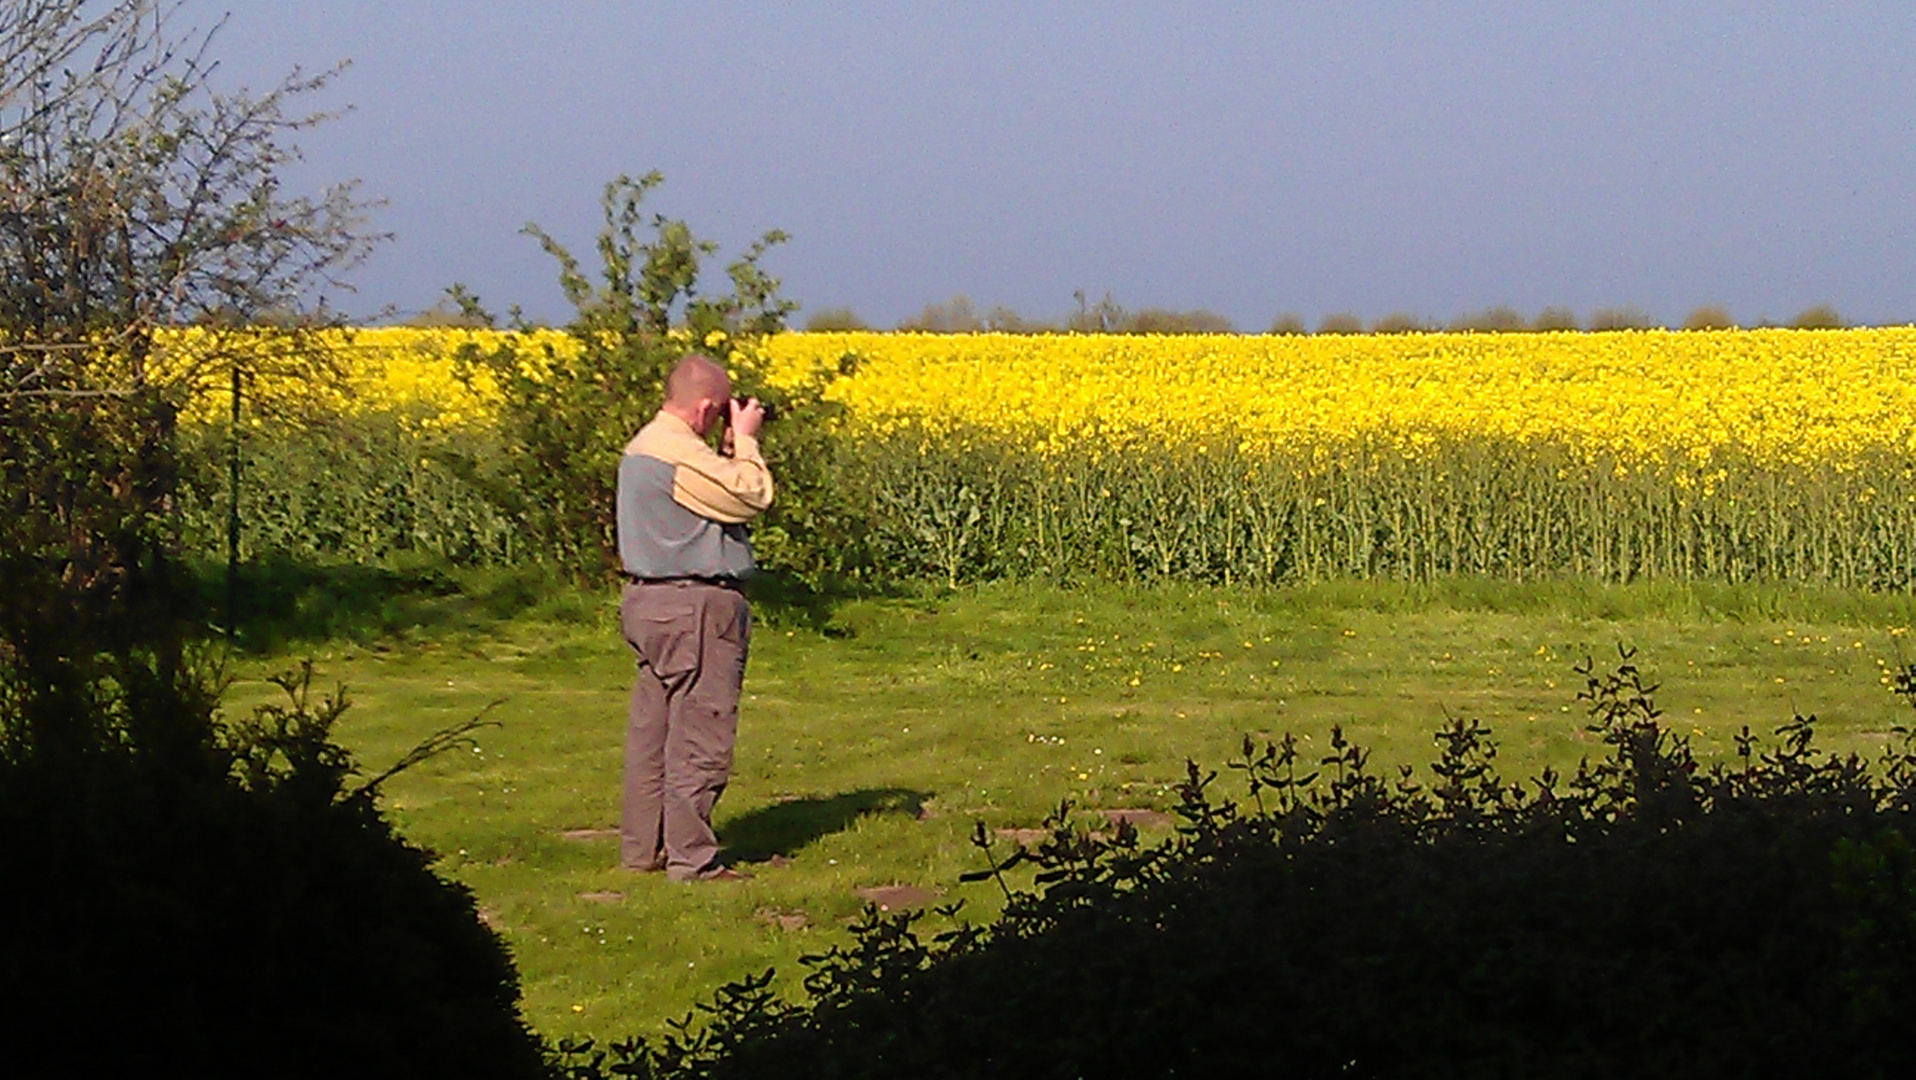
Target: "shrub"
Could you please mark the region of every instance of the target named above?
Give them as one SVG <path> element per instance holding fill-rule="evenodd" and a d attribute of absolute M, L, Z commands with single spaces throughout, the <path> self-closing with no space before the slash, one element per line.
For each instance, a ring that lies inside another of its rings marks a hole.
<path fill-rule="evenodd" d="M 1056 324 L 1040 319 L 1027 317 L 1008 306 L 998 305 L 991 308 L 985 319 L 986 329 L 995 333 L 1038 334 L 1058 332 L 1059 328 Z"/>
<path fill-rule="evenodd" d="M 1147 307 L 1133 313 L 1123 321 L 1121 332 L 1140 334 L 1231 334 L 1236 330 L 1226 316 L 1204 309 L 1181 310 Z"/>
<path fill-rule="evenodd" d="M 851 943 L 808 958 L 807 1003 L 790 1006 L 769 992 L 770 973 L 721 990 L 703 1030 L 572 1062 L 581 1076 L 639 1061 L 661 1076 L 1551 1076 L 1907 1075 L 1916 1064 L 1916 1034 L 1903 1022 L 1916 1000 L 1916 862 L 1909 841 L 1916 788 L 1916 746 L 1908 733 L 1880 767 L 1812 750 L 1813 718 L 1797 717 L 1765 748 L 1745 728 L 1732 763 L 1705 766 L 1660 716 L 1629 655 L 1610 673 L 1582 667 L 1592 730 L 1608 751 L 1566 778 L 1547 771 L 1521 784 L 1500 777 L 1487 728 L 1456 718 L 1439 729 L 1432 782 L 1370 771 L 1367 754 L 1336 731 L 1317 753 L 1292 738 L 1245 749 L 1231 769 L 1244 786 L 1237 801 L 1216 793 L 1217 774 L 1188 768 L 1178 837 L 1148 848 L 1124 825 L 1108 836 L 1071 829 L 1063 806 L 1043 847 L 998 858 L 982 825 L 975 840 L 992 861 L 971 879 L 996 879 L 1007 899 L 997 922 L 922 936 L 915 916 L 867 912 Z M 1038 892 L 1011 888 L 1006 871 L 1033 863 Z M 1906 696 L 1916 685 L 1915 666 L 1899 682 Z"/>
<path fill-rule="evenodd" d="M 215 681 L 174 649 L 99 649 L 64 620 L 46 580 L 8 574 L 10 608 L 0 639 L 0 897 L 0 1031 L 17 1065 L 34 1051 L 88 1073 L 132 1075 L 161 1065 L 184 1076 L 539 1075 L 542 1051 L 519 1015 L 517 978 L 504 944 L 479 922 L 470 893 L 433 873 L 432 855 L 399 837 L 374 802 L 382 776 L 353 785 L 353 759 L 330 738 L 345 698 L 310 696 L 311 669 L 282 679 L 289 701 L 234 724 L 220 721 Z M 415 759 L 458 736 L 456 729 L 415 753 Z"/>
<path fill-rule="evenodd" d="M 808 316 L 804 324 L 804 329 L 808 332 L 861 331 L 869 329 L 868 325 L 850 306 L 831 306 L 817 309 Z"/>
<path fill-rule="evenodd" d="M 1692 309 L 1685 318 L 1681 328 L 1688 330 L 1716 330 L 1732 328 L 1736 325 L 1725 306 L 1718 304 L 1707 304 Z"/>
<path fill-rule="evenodd" d="M 1819 304 L 1806 309 L 1796 315 L 1789 325 L 1799 329 L 1840 329 L 1847 325 L 1836 309 L 1829 304 Z"/>
<path fill-rule="evenodd" d="M 1574 311 L 1570 308 L 1558 306 L 1549 306 L 1542 309 L 1532 323 L 1532 328 L 1538 331 L 1565 331 L 1578 329 L 1579 325 Z"/>
<path fill-rule="evenodd" d="M 901 321 L 896 328 L 901 331 L 935 333 L 976 333 L 986 330 L 985 321 L 969 298 L 960 293 L 945 301 L 927 304 L 917 316 Z"/>
<path fill-rule="evenodd" d="M 1526 323 L 1522 315 L 1510 306 L 1500 304 L 1478 312 L 1458 316 L 1451 321 L 1448 328 L 1454 331 L 1497 332 L 1514 332 L 1526 329 Z"/>
<path fill-rule="evenodd" d="M 1432 328 L 1421 317 L 1405 312 L 1394 312 L 1381 317 L 1372 323 L 1371 332 L 1379 334 L 1394 334 L 1423 332 Z"/>
<path fill-rule="evenodd" d="M 1363 325 L 1360 319 L 1354 314 L 1346 312 L 1327 314 L 1319 323 L 1315 333 L 1322 334 L 1359 334 L 1363 332 Z"/>
<path fill-rule="evenodd" d="M 536 555 L 588 580 L 616 566 L 615 499 L 617 466 L 624 446 L 662 400 L 665 376 L 685 353 L 702 350 L 725 362 L 741 347 L 780 329 L 796 305 L 779 296 L 779 282 L 759 265 L 765 253 L 788 237 L 777 229 L 766 233 L 724 268 L 730 291 L 712 289 L 701 265 L 718 250 L 716 244 L 697 237 L 686 222 L 655 214 L 647 223 L 641 203 L 664 179 L 656 170 L 636 179 L 623 175 L 606 184 L 601 197 L 602 224 L 594 244 L 601 264 L 590 275 L 568 248 L 534 225 L 526 228 L 558 265 L 560 287 L 576 314 L 568 329 L 577 344 L 576 353 L 562 356 L 549 344 L 530 357 L 509 341 L 488 353 L 466 345 L 458 361 L 468 372 L 486 371 L 500 390 L 496 454 L 466 459 L 459 478 L 483 492 L 500 512 L 520 526 Z"/>
<path fill-rule="evenodd" d="M 1206 309 L 1182 310 L 1154 307 L 1131 310 L 1118 303 L 1109 292 L 1094 304 L 1089 302 L 1086 294 L 1081 290 L 1074 293 L 1077 309 L 1066 321 L 1064 328 L 1073 333 L 1178 335 L 1191 334 L 1230 334 L 1235 329 L 1226 317 Z"/>
<path fill-rule="evenodd" d="M 1592 312 L 1588 328 L 1593 331 L 1602 331 L 1636 329 L 1646 329 L 1655 326 L 1655 321 L 1649 314 L 1633 306 L 1626 305 L 1619 307 L 1610 307 L 1600 308 Z"/>

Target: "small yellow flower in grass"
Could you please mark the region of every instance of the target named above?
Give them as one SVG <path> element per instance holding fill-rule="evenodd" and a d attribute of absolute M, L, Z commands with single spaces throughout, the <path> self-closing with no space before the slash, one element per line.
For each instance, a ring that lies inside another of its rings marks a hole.
<path fill-rule="evenodd" d="M 576 1013 L 583 1012 L 584 1006 L 581 1004 L 572 1004 L 571 1009 Z"/>
<path fill-rule="evenodd" d="M 1774 682 L 1781 684 L 1785 682 L 1785 679 L 1782 677 L 1775 677 Z"/>
<path fill-rule="evenodd" d="M 1182 663 L 1174 663 L 1171 668 L 1173 673 L 1181 672 L 1182 668 Z"/>
<path fill-rule="evenodd" d="M 725 342 L 728 336 L 722 329 L 714 329 L 707 334 L 703 340 L 705 347 L 710 348 L 716 348 Z"/>

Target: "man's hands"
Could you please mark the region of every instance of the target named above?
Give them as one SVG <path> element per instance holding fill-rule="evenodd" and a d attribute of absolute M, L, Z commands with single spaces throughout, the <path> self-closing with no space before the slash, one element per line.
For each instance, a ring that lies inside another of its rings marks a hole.
<path fill-rule="evenodd" d="M 727 422 L 720 438 L 720 452 L 728 456 L 733 454 L 735 433 L 755 438 L 764 421 L 764 406 L 756 399 L 740 399 L 728 398 L 724 407 Z"/>
<path fill-rule="evenodd" d="M 728 404 L 728 422 L 726 434 L 728 438 L 735 433 L 741 435 L 756 438 L 764 420 L 764 406 L 756 398 L 750 399 L 731 398 Z"/>

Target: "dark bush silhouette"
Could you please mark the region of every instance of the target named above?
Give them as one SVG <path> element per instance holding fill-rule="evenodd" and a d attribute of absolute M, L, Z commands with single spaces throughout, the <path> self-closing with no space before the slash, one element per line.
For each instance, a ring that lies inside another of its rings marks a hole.
<path fill-rule="evenodd" d="M 1521 314 L 1507 304 L 1498 304 L 1480 311 L 1463 314 L 1453 318 L 1447 327 L 1452 331 L 1477 332 L 1521 332 L 1529 327 Z"/>
<path fill-rule="evenodd" d="M 1421 317 L 1408 312 L 1399 311 L 1384 315 L 1371 323 L 1370 332 L 1374 334 L 1397 334 L 1426 332 L 1432 329 L 1431 325 Z"/>
<path fill-rule="evenodd" d="M 1655 318 L 1633 305 L 1616 306 L 1595 309 L 1589 316 L 1588 328 L 1593 331 L 1647 329 L 1656 326 Z"/>
<path fill-rule="evenodd" d="M 1338 334 L 1343 335 L 1363 334 L 1363 324 L 1356 315 L 1348 312 L 1338 312 L 1325 315 L 1317 326 L 1316 333 L 1322 335 Z"/>
<path fill-rule="evenodd" d="M 828 306 L 817 309 L 808 316 L 803 325 L 806 332 L 831 332 L 864 331 L 871 328 L 850 306 Z"/>
<path fill-rule="evenodd" d="M 310 696 L 311 670 L 283 679 L 289 701 L 234 724 L 216 716 L 217 683 L 174 650 L 138 648 L 101 652 L 84 637 L 14 607 L 0 630 L 0 942 L 0 1035 L 13 1066 L 37 1075 L 36 1055 L 59 1063 L 62 1073 L 138 1075 L 160 1066 L 184 1076 L 532 1076 L 543 1069 L 541 1048 L 519 1016 L 517 977 L 504 945 L 477 919 L 471 894 L 433 874 L 430 854 L 398 837 L 374 803 L 380 777 L 350 787 L 354 762 L 330 737 L 345 700 Z M 29 579 L 9 599 L 34 609 Z"/>
<path fill-rule="evenodd" d="M 1609 752 L 1566 778 L 1548 772 L 1521 784 L 1499 778 L 1486 728 L 1456 719 L 1439 731 L 1434 783 L 1369 771 L 1365 752 L 1335 733 L 1321 757 L 1292 739 L 1245 750 L 1233 767 L 1248 801 L 1222 801 L 1213 775 L 1191 767 L 1182 791 L 1180 836 L 1151 848 L 1122 826 L 1111 838 L 1072 831 L 1063 807 L 1043 848 L 998 859 L 978 879 L 1035 863 L 1038 893 L 1005 887 L 1009 906 L 997 923 L 922 937 L 915 916 L 867 914 L 850 944 L 807 959 L 809 1003 L 792 1007 L 771 994 L 770 974 L 726 987 L 708 1008 L 710 1024 L 657 1045 L 573 1049 L 572 1076 L 602 1075 L 620 1062 L 676 1077 L 1538 1076 L 1543 1077 L 1904 1076 L 1916 1065 L 1916 873 L 1909 837 L 1916 750 L 1907 740 L 1878 767 L 1812 750 L 1812 718 L 1787 723 L 1769 750 L 1744 731 L 1734 763 L 1705 767 L 1659 717 L 1629 658 L 1609 675 L 1585 669 L 1593 725 Z"/>
<path fill-rule="evenodd" d="M 1578 329 L 1578 322 L 1574 311 L 1568 307 L 1558 306 L 1548 306 L 1541 310 L 1532 323 L 1532 329 L 1539 331 L 1565 331 Z"/>
<path fill-rule="evenodd" d="M 1805 309 L 1797 314 L 1791 321 L 1790 326 L 1799 329 L 1839 329 L 1848 325 L 1834 306 L 1827 304 L 1818 304 Z"/>
<path fill-rule="evenodd" d="M 1681 327 L 1686 330 L 1717 330 L 1734 328 L 1736 324 L 1725 306 L 1720 304 L 1705 304 L 1692 309 L 1685 318 Z"/>

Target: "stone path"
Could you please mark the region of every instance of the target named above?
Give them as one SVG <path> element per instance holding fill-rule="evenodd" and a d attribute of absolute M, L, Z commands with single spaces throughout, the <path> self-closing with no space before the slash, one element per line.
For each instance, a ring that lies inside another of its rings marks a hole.
<path fill-rule="evenodd" d="M 854 891 L 859 897 L 877 906 L 880 911 L 888 911 L 894 908 L 909 909 L 922 907 L 936 898 L 936 893 L 917 886 L 902 884 L 890 885 L 859 888 Z"/>

